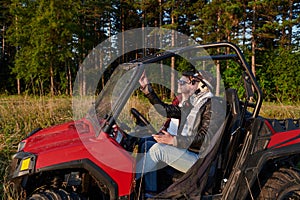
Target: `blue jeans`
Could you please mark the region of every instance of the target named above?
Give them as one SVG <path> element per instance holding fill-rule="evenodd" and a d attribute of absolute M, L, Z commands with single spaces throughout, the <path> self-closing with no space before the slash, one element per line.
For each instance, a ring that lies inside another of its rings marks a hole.
<path fill-rule="evenodd" d="M 156 171 L 152 171 L 150 172 L 145 174 L 144 177 L 145 187 L 145 191 L 150 192 L 157 192 L 157 173 Z M 139 153 L 144 153 L 148 152 L 148 151 L 156 142 L 153 137 L 148 137 L 146 138 L 142 138 L 139 143 Z"/>
<path fill-rule="evenodd" d="M 145 143 L 146 146 L 150 146 L 149 150 L 143 156 L 138 162 L 136 167 L 137 177 L 139 179 L 144 172 L 145 174 L 145 190 L 152 191 L 157 191 L 156 175 L 157 165 L 162 162 L 182 172 L 187 172 L 192 165 L 198 160 L 199 156 L 198 154 L 187 150 L 188 149 L 182 149 L 172 146 L 164 144 L 158 143 L 154 143 L 151 141 Z M 146 180 L 147 176 L 155 176 L 155 181 L 154 178 L 150 181 Z"/>
<path fill-rule="evenodd" d="M 156 142 L 152 136 L 148 137 L 141 138 L 138 144 L 138 153 L 144 153 L 148 151 L 151 147 L 152 145 L 156 143 Z"/>

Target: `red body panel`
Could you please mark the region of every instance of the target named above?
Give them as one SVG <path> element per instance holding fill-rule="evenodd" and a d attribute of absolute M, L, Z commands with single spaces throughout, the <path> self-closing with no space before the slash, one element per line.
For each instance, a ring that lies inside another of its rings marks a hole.
<path fill-rule="evenodd" d="M 278 148 L 281 147 L 295 144 L 299 143 L 300 146 L 300 139 L 299 134 L 300 136 L 300 129 L 295 129 L 297 130 L 292 130 L 284 132 L 278 132 L 272 135 L 271 138 L 271 139 L 268 145 L 268 148 L 274 147 Z"/>
<path fill-rule="evenodd" d="M 58 164 L 81 159 L 88 159 L 92 161 L 104 171 L 117 183 L 120 197 L 121 196 L 129 194 L 132 190 L 132 185 L 135 168 L 135 159 L 127 152 L 115 141 L 104 133 L 101 133 L 102 137 L 95 138 L 95 133 L 92 126 L 85 120 L 74 122 L 72 122 L 44 129 L 31 136 L 25 140 L 27 144 L 24 149 L 24 151 L 33 153 L 37 155 L 36 165 L 36 169 L 52 166 Z M 76 129 L 75 123 L 79 125 L 79 129 Z"/>

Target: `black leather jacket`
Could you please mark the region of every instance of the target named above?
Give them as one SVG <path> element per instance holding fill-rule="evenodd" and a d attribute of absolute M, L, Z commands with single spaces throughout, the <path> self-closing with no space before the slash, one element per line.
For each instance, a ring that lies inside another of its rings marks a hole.
<path fill-rule="evenodd" d="M 177 105 L 171 104 L 167 104 L 161 101 L 150 85 L 147 85 L 147 88 L 144 90 L 142 90 L 147 98 L 148 98 L 151 104 L 154 105 L 154 106 L 158 113 L 165 117 L 169 118 L 184 119 L 189 113 L 192 108 L 192 106 L 188 99 L 187 101 L 186 101 L 182 103 L 182 107 L 180 107 Z"/>
<path fill-rule="evenodd" d="M 212 113 L 211 105 L 212 105 L 213 98 L 207 100 L 207 101 L 200 109 L 196 116 L 196 119 L 193 126 L 192 132 L 189 136 L 185 136 L 181 135 L 182 131 L 188 115 L 193 107 L 191 103 L 187 102 L 183 103 L 183 107 L 181 108 L 178 106 L 167 104 L 161 101 L 156 94 L 152 89 L 151 86 L 149 86 L 143 90 L 142 90 L 152 105 L 154 105 L 157 111 L 162 115 L 171 118 L 176 118 L 181 120 L 179 129 L 178 134 L 175 138 L 175 141 L 173 145 L 179 148 L 185 148 L 193 152 L 198 153 L 200 152 L 203 143 L 208 135 L 211 137 L 217 131 L 220 126 L 220 120 L 215 121 L 214 119 L 214 124 L 210 124 Z M 219 107 L 216 111 L 214 108 L 214 112 L 224 112 Z M 219 114 L 213 113 L 217 116 Z"/>

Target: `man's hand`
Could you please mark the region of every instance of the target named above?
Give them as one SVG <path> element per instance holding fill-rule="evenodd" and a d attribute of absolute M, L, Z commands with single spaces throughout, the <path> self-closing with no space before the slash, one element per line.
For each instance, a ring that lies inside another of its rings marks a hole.
<path fill-rule="evenodd" d="M 161 130 L 162 134 L 156 134 L 152 135 L 155 140 L 159 143 L 167 144 L 169 145 L 173 145 L 174 140 L 174 136 L 173 136 L 169 133 L 166 131 L 162 130 L 162 132 Z"/>
<path fill-rule="evenodd" d="M 145 73 L 145 70 L 139 80 L 139 82 L 141 86 L 142 89 L 146 87 L 146 85 L 150 84 L 149 83 L 148 79 Z"/>

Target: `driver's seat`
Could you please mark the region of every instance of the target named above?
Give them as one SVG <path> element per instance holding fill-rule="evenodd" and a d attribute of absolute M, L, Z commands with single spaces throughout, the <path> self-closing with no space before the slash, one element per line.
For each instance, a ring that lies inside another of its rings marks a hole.
<path fill-rule="evenodd" d="M 226 129 L 227 131 L 226 135 L 224 137 L 223 142 L 224 148 L 222 149 L 223 159 L 222 168 L 224 175 L 224 177 L 227 177 L 230 172 L 233 165 L 233 163 L 237 155 L 240 143 L 238 142 L 240 141 L 242 117 L 241 107 L 237 93 L 238 92 L 234 89 L 230 88 L 226 90 L 226 99 L 229 105 L 229 114 L 228 112 L 230 118 L 228 123 L 229 123 Z"/>

